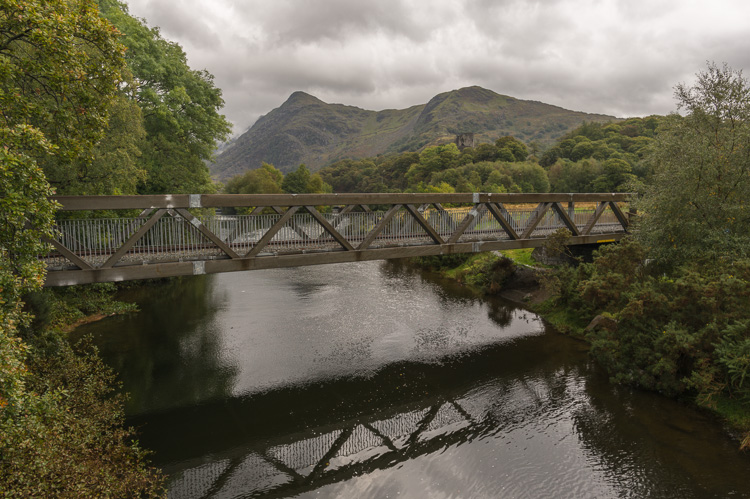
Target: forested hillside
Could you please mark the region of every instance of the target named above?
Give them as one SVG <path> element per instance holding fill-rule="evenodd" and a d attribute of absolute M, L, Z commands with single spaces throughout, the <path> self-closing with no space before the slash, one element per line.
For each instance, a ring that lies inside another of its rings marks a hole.
<path fill-rule="evenodd" d="M 652 169 L 646 156 L 653 143 L 660 117 L 634 118 L 616 123 L 585 123 L 563 136 L 539 158 L 520 139 L 506 135 L 490 143 L 483 143 L 460 150 L 454 143 L 428 147 L 421 151 L 386 154 L 359 160 L 347 159 L 338 161 L 313 174 L 303 165 L 286 176 L 273 165 L 264 162 L 262 167 L 234 177 L 227 182 L 225 193 L 333 192 L 613 192 L 635 188 L 651 175 Z M 306 190 L 291 191 L 283 185 L 289 175 L 306 175 Z"/>
<path fill-rule="evenodd" d="M 632 118 L 620 123 L 585 123 L 564 136 L 539 158 L 530 152 L 526 144 L 513 137 L 503 137 L 492 143 L 485 143 L 459 151 L 454 144 L 426 148 L 421 154 L 413 152 L 380 156 L 361 160 L 342 160 L 320 171 L 322 178 L 337 192 L 386 192 L 403 191 L 448 192 L 611 192 L 632 188 L 634 181 L 647 179 L 652 170 L 644 157 L 654 139 L 659 117 L 644 118 Z"/>
<path fill-rule="evenodd" d="M 383 154 L 418 151 L 426 147 L 453 142 L 457 133 L 475 133 L 476 143 L 493 142 L 503 136 L 512 135 L 538 148 L 550 146 L 560 137 L 584 122 L 603 122 L 617 121 L 615 117 L 570 111 L 543 103 L 516 99 L 475 86 L 439 94 L 426 103 L 401 110 L 370 111 L 339 104 L 329 104 L 302 92 L 294 92 L 284 104 L 262 117 L 247 131 L 222 150 L 210 168 L 214 177 L 223 180 L 261 166 L 263 162 L 272 164 L 284 173 L 304 164 L 313 171 L 340 159 L 360 159 Z"/>

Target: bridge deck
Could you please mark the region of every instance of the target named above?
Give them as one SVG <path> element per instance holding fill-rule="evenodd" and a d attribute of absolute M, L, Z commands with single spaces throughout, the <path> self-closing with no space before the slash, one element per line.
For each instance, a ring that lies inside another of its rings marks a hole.
<path fill-rule="evenodd" d="M 494 250 L 541 246 L 548 235 L 563 227 L 572 232 L 569 244 L 585 244 L 621 238 L 628 229 L 629 218 L 620 207 L 627 197 L 622 194 L 349 194 L 345 195 L 239 195 L 97 196 L 59 197 L 62 207 L 56 238 L 49 241 L 53 251 L 42 257 L 48 267 L 47 286 L 54 286 L 255 269 Z M 219 214 L 217 210 L 226 212 L 228 208 L 237 215 Z M 86 218 L 76 218 L 82 213 L 70 213 L 86 210 Z"/>

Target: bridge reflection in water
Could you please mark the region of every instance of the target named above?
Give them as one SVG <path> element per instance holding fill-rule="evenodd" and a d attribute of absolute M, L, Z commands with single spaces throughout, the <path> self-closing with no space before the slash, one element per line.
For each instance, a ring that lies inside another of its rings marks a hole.
<path fill-rule="evenodd" d="M 242 455 L 229 456 L 218 461 L 185 469 L 170 483 L 170 497 L 213 497 L 217 495 L 232 497 L 280 497 L 316 489 L 327 484 L 344 480 L 379 469 L 392 467 L 404 461 L 474 438 L 495 427 L 487 410 L 481 406 L 482 400 L 473 399 L 470 395 L 463 399 L 442 402 L 422 409 L 401 413 L 387 419 L 350 423 L 336 430 L 290 442 L 269 442 L 267 447 L 257 447 Z"/>
<path fill-rule="evenodd" d="M 229 497 L 284 497 L 317 489 L 325 485 L 346 480 L 381 469 L 391 468 L 409 460 L 482 437 L 540 410 L 545 403 L 548 387 L 517 382 L 511 386 L 483 386 L 453 399 L 428 399 L 429 405 L 413 408 L 409 405 L 393 415 L 359 418 L 341 423 L 335 428 L 315 428 L 304 432 L 254 443 L 239 449 L 212 456 L 212 462 L 206 464 L 201 460 L 180 463 L 178 473 L 168 467 L 164 470 L 173 475 L 170 485 L 170 497 L 178 498 Z"/>
<path fill-rule="evenodd" d="M 294 496 L 381 470 L 396 468 L 409 461 L 474 441 L 496 437 L 511 438 L 506 434 L 557 411 L 583 389 L 579 373 L 567 371 L 567 351 L 578 352 L 578 345 L 551 343 L 540 332 L 434 364 L 406 363 L 386 366 L 371 377 L 323 381 L 190 408 L 136 418 L 130 421 L 144 430 L 143 444 L 156 450 L 159 465 L 170 475 L 170 498 L 235 497 L 281 497 Z M 540 359 L 558 357 L 553 368 L 537 369 L 533 378 L 522 375 L 532 358 Z"/>

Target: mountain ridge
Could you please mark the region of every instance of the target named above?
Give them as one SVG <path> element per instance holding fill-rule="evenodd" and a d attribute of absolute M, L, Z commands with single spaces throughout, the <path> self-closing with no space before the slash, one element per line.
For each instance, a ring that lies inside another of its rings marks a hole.
<path fill-rule="evenodd" d="M 380 154 L 413 150 L 453 141 L 457 133 L 474 133 L 476 143 L 491 142 L 504 135 L 512 135 L 526 142 L 536 141 L 541 145 L 549 145 L 558 137 L 586 121 L 598 122 L 619 121 L 613 116 L 574 111 L 536 101 L 521 100 L 477 86 L 470 86 L 437 94 L 426 103 L 402 109 L 367 110 L 342 104 L 330 104 L 302 91 L 293 92 L 284 103 L 258 119 L 251 127 L 220 151 L 210 169 L 215 179 L 224 180 L 260 166 L 262 162 L 270 163 L 286 173 L 304 162 L 313 172 L 339 159 L 372 157 Z"/>

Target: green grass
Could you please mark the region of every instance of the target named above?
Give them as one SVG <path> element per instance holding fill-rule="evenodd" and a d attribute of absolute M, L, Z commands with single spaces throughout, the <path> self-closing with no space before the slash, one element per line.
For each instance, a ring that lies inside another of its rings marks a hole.
<path fill-rule="evenodd" d="M 478 267 L 479 266 L 497 258 L 493 253 L 478 253 L 473 255 L 463 263 L 457 267 L 443 270 L 442 274 L 446 277 L 452 279 L 456 279 L 464 275 L 469 271 Z"/>
<path fill-rule="evenodd" d="M 535 267 L 541 266 L 544 267 L 544 265 L 536 261 L 532 256 L 533 248 L 525 248 L 527 249 L 503 250 L 502 249 L 501 253 L 512 260 L 517 264 Z"/>

